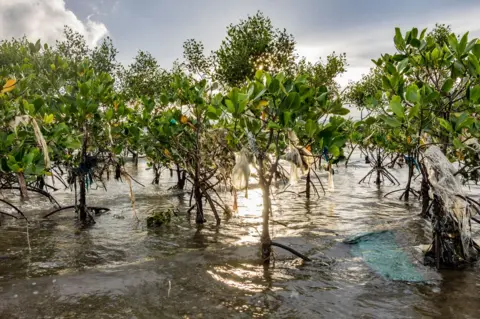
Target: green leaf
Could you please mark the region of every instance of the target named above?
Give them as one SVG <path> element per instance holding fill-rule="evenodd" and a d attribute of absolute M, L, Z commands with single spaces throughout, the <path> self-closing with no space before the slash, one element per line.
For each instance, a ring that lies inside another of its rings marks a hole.
<path fill-rule="evenodd" d="M 286 127 L 288 126 L 292 116 L 292 112 L 288 111 L 284 111 L 286 112 L 281 113 L 281 121 L 283 126 Z"/>
<path fill-rule="evenodd" d="M 411 35 L 413 39 L 416 39 L 418 35 L 418 30 L 417 28 L 413 28 L 411 31 Z"/>
<path fill-rule="evenodd" d="M 421 33 L 419 38 L 420 40 L 424 39 L 425 35 L 427 31 L 427 28 L 426 28 L 424 29 L 423 29 Z"/>
<path fill-rule="evenodd" d="M 275 79 L 272 80 L 268 88 L 269 92 L 271 92 L 273 94 L 277 94 L 280 88 L 280 84 L 279 80 L 275 78 Z"/>
<path fill-rule="evenodd" d="M 419 101 L 420 99 L 419 91 L 417 85 L 413 84 L 407 88 L 406 97 L 406 99 L 410 102 L 415 103 Z"/>
<path fill-rule="evenodd" d="M 463 35 L 461 40 L 459 44 L 458 45 L 457 51 L 458 55 L 463 55 L 465 52 L 467 46 L 468 38 L 468 32 Z"/>
<path fill-rule="evenodd" d="M 470 41 L 467 46 L 465 50 L 465 54 L 466 53 L 470 52 L 475 45 L 477 41 L 478 40 L 474 39 Z"/>
<path fill-rule="evenodd" d="M 438 59 L 440 55 L 440 50 L 439 52 L 438 48 L 434 48 L 434 49 L 431 54 L 431 57 L 433 61 L 438 60 Z"/>
<path fill-rule="evenodd" d="M 387 125 L 393 128 L 396 128 L 401 126 L 402 124 L 399 120 L 393 117 L 388 116 L 384 116 L 383 119 Z"/>
<path fill-rule="evenodd" d="M 410 43 L 413 47 L 418 48 L 419 48 L 421 44 L 420 40 L 416 39 L 411 39 Z"/>
<path fill-rule="evenodd" d="M 453 139 L 453 144 L 455 148 L 455 149 L 460 150 L 464 148 L 464 146 L 462 142 L 456 138 Z"/>
<path fill-rule="evenodd" d="M 109 108 L 109 110 L 108 108 L 105 114 L 105 118 L 109 121 L 112 119 L 113 115 L 113 109 Z"/>
<path fill-rule="evenodd" d="M 45 103 L 43 99 L 42 98 L 38 98 L 36 99 L 35 99 L 33 103 L 35 109 L 35 113 L 36 111 L 37 113 L 44 104 Z"/>
<path fill-rule="evenodd" d="M 246 106 L 248 101 L 247 100 L 243 100 L 241 101 L 240 101 L 238 105 L 238 109 L 236 111 L 237 114 L 240 114 L 244 112 Z"/>
<path fill-rule="evenodd" d="M 26 167 L 30 165 L 32 163 L 35 156 L 35 152 L 31 151 L 25 156 L 24 155 L 23 161 L 24 167 Z"/>
<path fill-rule="evenodd" d="M 267 128 L 270 129 L 281 129 L 281 126 L 279 124 L 272 121 L 269 121 L 267 125 Z"/>
<path fill-rule="evenodd" d="M 454 79 L 448 78 L 445 82 L 442 87 L 442 92 L 445 93 L 449 93 L 452 88 L 454 83 L 453 80 Z"/>
<path fill-rule="evenodd" d="M 390 102 L 390 107 L 392 111 L 397 117 L 401 119 L 405 118 L 404 109 L 404 108 L 401 102 L 401 98 L 399 96 L 395 95 Z"/>
<path fill-rule="evenodd" d="M 317 99 L 317 101 L 318 101 L 320 105 L 324 106 L 327 98 L 328 92 L 325 92 L 321 94 L 320 95 Z"/>
<path fill-rule="evenodd" d="M 475 56 L 480 59 L 480 43 L 477 42 L 474 46 L 473 45 L 472 51 Z"/>
<path fill-rule="evenodd" d="M 419 104 L 415 104 L 414 106 L 410 108 L 408 116 L 409 119 L 411 119 L 417 116 L 418 116 L 420 110 L 420 106 Z"/>
<path fill-rule="evenodd" d="M 16 134 L 14 133 L 12 133 L 8 135 L 5 142 L 5 146 L 7 146 L 7 147 L 11 145 L 15 139 L 16 138 Z"/>
<path fill-rule="evenodd" d="M 470 100 L 475 103 L 477 103 L 480 98 L 480 85 L 478 85 L 470 89 Z"/>
<path fill-rule="evenodd" d="M 232 101 L 228 99 L 227 98 L 224 102 L 227 108 L 227 111 L 232 114 L 236 113 L 235 112 L 235 107 Z"/>
<path fill-rule="evenodd" d="M 318 127 L 317 123 L 311 119 L 309 119 L 306 121 L 305 128 L 306 132 L 308 136 L 308 137 L 312 138 L 316 132 Z"/>
<path fill-rule="evenodd" d="M 44 117 L 43 121 L 45 125 L 46 124 L 50 124 L 52 123 L 54 119 L 54 115 L 52 114 L 48 114 L 50 115 L 45 114 Z"/>
<path fill-rule="evenodd" d="M 281 108 L 285 110 L 290 110 L 294 111 L 298 109 L 301 103 L 299 94 L 296 92 L 291 92 L 286 98 L 281 105 Z"/>
<path fill-rule="evenodd" d="M 80 86 L 80 92 L 83 96 L 87 96 L 89 92 L 89 88 L 87 84 L 86 83 L 82 83 Z"/>
<path fill-rule="evenodd" d="M 473 117 L 466 113 L 462 113 L 460 117 L 458 119 L 455 126 L 457 132 L 462 132 L 460 131 L 464 128 L 469 128 L 474 122 L 475 121 Z"/>
<path fill-rule="evenodd" d="M 340 149 L 335 145 L 331 145 L 328 150 L 329 153 L 334 157 L 338 157 L 340 154 Z"/>
<path fill-rule="evenodd" d="M 398 28 L 395 28 L 395 33 L 394 42 L 396 46 L 399 50 L 403 50 L 405 46 L 405 41 L 401 32 L 400 28 L 396 27 Z"/>
<path fill-rule="evenodd" d="M 449 44 L 452 48 L 454 52 L 457 52 L 458 48 L 458 42 L 457 38 L 455 34 L 451 34 L 448 38 L 448 42 Z"/>
<path fill-rule="evenodd" d="M 369 125 L 369 126 L 374 124 L 377 120 L 375 117 L 368 117 L 368 118 L 364 120 L 365 124 Z"/>
<path fill-rule="evenodd" d="M 80 141 L 77 140 L 70 137 L 69 136 L 66 140 L 65 145 L 67 148 L 72 149 L 78 149 L 82 146 L 81 145 Z"/>
<path fill-rule="evenodd" d="M 168 98 L 166 94 L 161 94 L 160 96 L 160 100 L 163 106 L 169 105 L 168 104 Z"/>
<path fill-rule="evenodd" d="M 449 132 L 453 132 L 453 130 L 451 124 L 446 120 L 442 118 L 437 118 L 441 126 L 447 130 Z"/>
<path fill-rule="evenodd" d="M 457 61 L 455 61 L 453 65 L 453 76 L 454 78 L 461 77 L 464 75 L 465 69 L 464 65 L 461 63 Z"/>

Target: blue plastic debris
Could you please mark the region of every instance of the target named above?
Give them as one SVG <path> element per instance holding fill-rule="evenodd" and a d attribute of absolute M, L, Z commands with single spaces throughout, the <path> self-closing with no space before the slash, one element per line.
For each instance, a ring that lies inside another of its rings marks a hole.
<path fill-rule="evenodd" d="M 375 272 L 385 279 L 396 281 L 419 282 L 427 281 L 419 270 L 410 260 L 409 256 L 396 244 L 395 236 L 392 231 L 383 231 L 364 234 L 345 240 L 344 242 L 351 245 L 351 252 L 354 257 L 362 257 L 365 263 Z"/>

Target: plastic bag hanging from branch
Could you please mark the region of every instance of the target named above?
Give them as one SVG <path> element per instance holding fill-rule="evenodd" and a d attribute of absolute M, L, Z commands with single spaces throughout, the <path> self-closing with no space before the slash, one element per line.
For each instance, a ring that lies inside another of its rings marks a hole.
<path fill-rule="evenodd" d="M 303 172 L 306 173 L 314 163 L 315 161 L 315 157 L 314 159 L 313 155 L 310 150 L 309 150 L 305 147 L 301 147 L 303 148 L 299 149 L 299 152 L 301 156 L 303 164 Z"/>
<path fill-rule="evenodd" d="M 131 178 L 130 178 L 129 174 L 126 173 L 122 167 L 120 172 L 121 174 L 127 182 L 129 186 L 129 190 L 130 192 L 129 194 L 132 206 L 133 213 L 138 222 L 139 218 L 137 217 L 135 205 L 135 198 L 133 190 Z"/>
<path fill-rule="evenodd" d="M 285 156 L 285 160 L 289 162 L 290 162 L 290 176 L 289 183 L 293 185 L 297 183 L 299 179 L 298 173 L 298 169 L 302 167 L 303 167 L 303 163 L 302 158 L 297 148 L 291 144 L 290 143 L 288 152 Z"/>
<path fill-rule="evenodd" d="M 49 156 L 48 149 L 46 142 L 39 126 L 36 120 L 32 117 L 28 115 L 23 115 L 21 116 L 17 116 L 10 124 L 10 126 L 15 132 L 19 124 L 27 125 L 31 123 L 33 128 L 36 141 L 38 145 L 41 149 L 43 154 L 46 171 L 51 168 L 51 164 Z"/>
<path fill-rule="evenodd" d="M 248 198 L 248 183 L 250 175 L 249 158 L 248 150 L 244 148 L 239 152 L 235 152 L 235 166 L 233 167 L 231 181 L 232 179 L 232 186 L 237 190 L 241 190 L 246 189 L 246 198 Z"/>
<path fill-rule="evenodd" d="M 328 168 L 328 188 L 332 191 L 334 191 L 334 184 L 333 177 L 333 173 L 331 165 L 331 163 L 329 163 Z"/>

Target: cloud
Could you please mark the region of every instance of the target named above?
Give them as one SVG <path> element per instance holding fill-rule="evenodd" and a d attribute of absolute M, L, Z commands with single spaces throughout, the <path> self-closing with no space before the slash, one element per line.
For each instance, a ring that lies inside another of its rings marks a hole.
<path fill-rule="evenodd" d="M 358 81 L 362 75 L 367 73 L 374 65 L 371 59 L 378 59 L 382 53 L 395 53 L 393 39 L 395 27 L 400 27 L 404 33 L 414 27 L 432 30 L 436 23 L 443 23 L 452 26 L 452 30 L 458 34 L 462 34 L 470 30 L 470 39 L 480 36 L 480 28 L 478 24 L 478 17 L 480 13 L 480 8 L 478 4 L 464 7 L 436 10 L 424 11 L 420 14 L 405 16 L 401 15 L 380 21 L 367 21 L 358 25 L 331 29 L 327 34 L 311 34 L 307 36 L 300 35 L 297 47 L 299 54 L 306 57 L 309 61 L 315 62 L 320 57 L 324 58 L 333 51 L 346 53 L 349 66 L 346 73 L 337 79 L 342 88 L 350 81 Z"/>
<path fill-rule="evenodd" d="M 72 11 L 67 9 L 64 0 L 0 0 L 0 39 L 7 39 L 13 37 L 21 37 L 25 34 L 30 40 L 35 41 L 39 39 L 43 42 L 52 43 L 61 38 L 63 34 L 64 25 L 67 25 L 76 31 L 84 35 L 88 45 L 93 46 L 103 37 L 108 33 L 107 27 L 102 23 L 94 21 L 89 18 L 82 22 Z"/>

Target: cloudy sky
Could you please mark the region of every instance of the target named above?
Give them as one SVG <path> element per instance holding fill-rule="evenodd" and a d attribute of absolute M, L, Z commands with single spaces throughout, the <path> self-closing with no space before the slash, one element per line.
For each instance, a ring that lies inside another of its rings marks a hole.
<path fill-rule="evenodd" d="M 193 38 L 203 41 L 208 52 L 217 48 L 225 34 L 226 26 L 260 10 L 270 17 L 276 27 L 285 28 L 294 35 L 297 41 L 298 53 L 313 61 L 334 51 L 347 53 L 349 70 L 338 82 L 345 84 L 350 80 L 356 80 L 372 66 L 370 59 L 378 57 L 381 53 L 393 51 L 392 40 L 394 27 L 398 26 L 405 30 L 412 27 L 431 27 L 437 22 L 451 24 L 456 33 L 470 31 L 471 35 L 480 37 L 480 25 L 477 21 L 480 14 L 480 0 L 274 0 L 243 0 L 239 1 L 217 0 L 81 0 L 0 0 L 0 39 L 26 35 L 33 40 L 39 38 L 51 43 L 60 36 L 64 25 L 68 25 L 85 35 L 88 42 L 92 45 L 108 34 L 120 51 L 119 60 L 127 65 L 139 49 L 150 51 L 159 61 L 162 67 L 169 68 L 174 60 L 182 56 L 182 44 L 186 39 Z"/>

